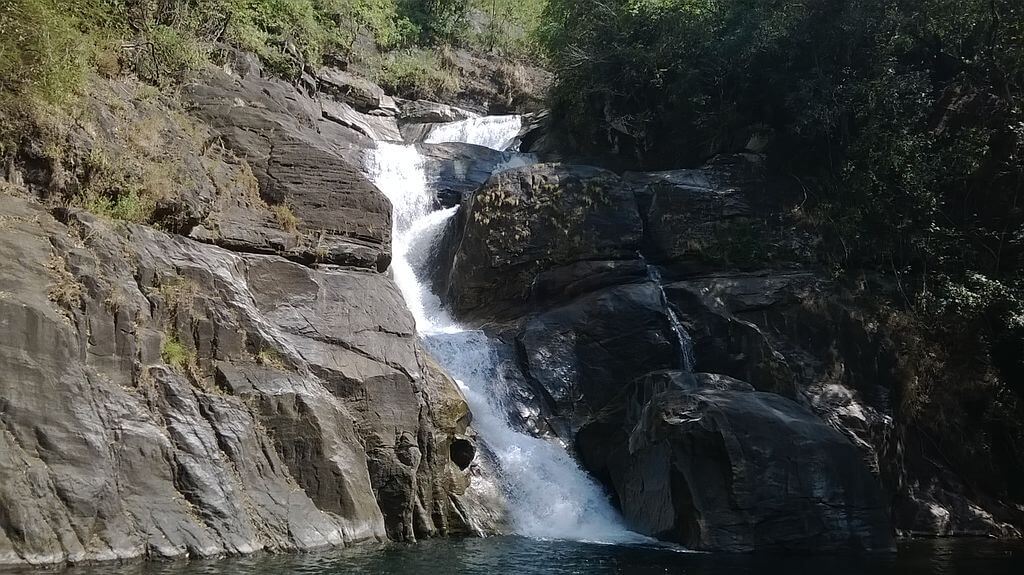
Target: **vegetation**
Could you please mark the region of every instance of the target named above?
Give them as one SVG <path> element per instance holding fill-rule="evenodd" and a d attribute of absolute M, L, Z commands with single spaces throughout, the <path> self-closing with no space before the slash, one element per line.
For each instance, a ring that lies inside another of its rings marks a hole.
<path fill-rule="evenodd" d="M 890 286 L 889 305 L 905 319 L 896 323 L 924 336 L 906 352 L 929 350 L 920 359 L 938 354 L 984 375 L 972 392 L 947 369 L 917 374 L 907 393 L 931 388 L 930 401 L 909 414 L 926 427 L 967 417 L 993 434 L 1024 441 L 1018 416 L 1024 378 L 1024 260 L 1024 2 L 1006 0 L 550 0 L 540 34 L 556 77 L 552 113 L 573 145 L 594 155 L 613 156 L 630 167 L 667 168 L 696 166 L 715 153 L 741 150 L 752 136 L 768 142 L 766 153 L 775 175 L 793 183 L 807 199 L 801 206 L 805 219 L 823 239 L 820 259 L 840 276 L 854 280 L 867 274 Z"/>
<path fill-rule="evenodd" d="M 443 99 L 452 95 L 459 90 L 459 80 L 452 68 L 436 50 L 427 50 L 417 48 L 392 52 L 382 56 L 376 68 L 375 79 L 386 90 L 411 98 Z"/>
<path fill-rule="evenodd" d="M 539 54 L 540 48 L 537 44 L 537 33 L 542 22 L 542 16 L 548 0 L 472 0 L 471 4 L 475 12 L 481 15 L 481 26 L 475 31 L 474 42 L 486 50 L 497 52 L 508 57 L 532 57 Z"/>
<path fill-rule="evenodd" d="M 263 347 L 256 355 L 256 361 L 263 366 L 280 371 L 288 371 L 288 363 L 284 356 L 277 350 L 273 348 Z"/>
<path fill-rule="evenodd" d="M 445 52 L 447 46 L 471 45 L 522 57 L 534 49 L 534 32 L 546 0 L 234 0 L 5 0 L 0 7 L 0 156 L 14 146 L 12 134 L 21 133 L 42 105 L 64 105 L 79 96 L 86 78 L 94 71 L 111 78 L 128 72 L 155 86 L 172 86 L 189 79 L 210 62 L 221 58 L 221 46 L 232 45 L 258 54 L 270 70 L 286 78 L 296 78 L 305 66 L 317 67 L 324 59 L 355 63 L 376 73 L 385 85 L 411 95 L 444 97 L 459 88 L 457 77 Z M 481 29 L 473 30 L 469 24 L 471 14 Z"/>
<path fill-rule="evenodd" d="M 49 273 L 51 282 L 48 288 L 48 299 L 55 304 L 66 314 L 71 311 L 80 309 L 82 305 L 82 295 L 85 289 L 68 269 L 66 259 L 62 256 L 52 253 L 45 265 Z"/>
<path fill-rule="evenodd" d="M 165 335 L 161 344 L 161 360 L 166 364 L 173 367 L 180 372 L 184 372 L 195 364 L 195 359 L 190 349 L 172 335 Z"/>
<path fill-rule="evenodd" d="M 273 204 L 268 206 L 274 216 L 276 221 L 284 231 L 291 233 L 296 233 L 300 222 L 299 218 L 295 215 L 291 208 L 286 204 Z"/>

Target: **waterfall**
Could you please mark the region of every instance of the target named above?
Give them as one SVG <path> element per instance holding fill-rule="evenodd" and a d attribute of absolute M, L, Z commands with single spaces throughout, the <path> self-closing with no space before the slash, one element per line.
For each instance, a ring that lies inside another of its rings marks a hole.
<path fill-rule="evenodd" d="M 600 485 L 581 469 L 561 445 L 516 431 L 511 425 L 506 407 L 507 393 L 497 369 L 493 342 L 481 331 L 463 328 L 450 316 L 422 278 L 418 278 L 414 272 L 457 208 L 433 212 L 433 191 L 427 186 L 420 154 L 414 146 L 381 142 L 366 164 L 366 172 L 393 204 L 393 274 L 416 321 L 417 330 L 426 348 L 460 385 L 473 415 L 473 426 L 498 461 L 500 486 L 508 502 L 512 528 L 516 534 L 542 539 L 563 539 L 611 543 L 644 542 L 650 540 L 627 530 Z M 519 117 L 481 118 L 439 126 L 431 136 L 503 147 L 514 141 L 520 125 Z"/>
<path fill-rule="evenodd" d="M 653 265 L 647 264 L 646 268 L 649 280 L 655 283 L 660 293 L 662 302 L 668 312 L 671 326 L 680 347 L 681 356 L 680 360 L 682 369 L 689 372 L 693 372 L 696 365 L 692 339 L 679 317 L 676 311 L 669 301 L 664 289 L 660 270 Z"/>
<path fill-rule="evenodd" d="M 522 124 L 522 117 L 517 115 L 506 116 L 486 116 L 470 118 L 465 120 L 435 125 L 423 140 L 427 143 L 461 142 L 483 146 L 502 151 L 509 149 L 517 140 Z"/>

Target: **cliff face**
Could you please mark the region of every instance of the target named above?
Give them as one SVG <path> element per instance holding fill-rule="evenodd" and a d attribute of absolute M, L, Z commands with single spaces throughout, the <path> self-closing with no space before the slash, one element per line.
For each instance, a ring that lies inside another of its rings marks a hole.
<path fill-rule="evenodd" d="M 171 119 L 173 111 L 110 95 L 127 89 L 97 79 L 90 118 L 67 135 L 68 147 L 78 154 L 139 135 L 154 139 L 154 148 L 176 153 L 182 170 L 155 210 L 158 228 L 125 223 L 54 205 L 53 189 L 88 185 L 89 171 L 64 168 L 28 149 L 9 170 L 0 211 L 0 473 L 0 563 L 39 563 L 150 557 L 196 556 L 309 549 L 385 538 L 398 541 L 471 532 L 461 498 L 470 488 L 474 448 L 468 408 L 457 387 L 422 351 L 403 299 L 388 274 L 391 220 L 389 201 L 359 172 L 360 152 L 374 145 L 366 135 L 330 117 L 326 110 L 346 103 L 264 78 L 242 59 L 231 72 L 215 71 L 185 93 L 200 130 L 199 145 L 182 147 Z M 138 134 L 141 117 L 157 117 L 153 134 Z"/>
<path fill-rule="evenodd" d="M 517 411 L 534 414 L 520 425 L 537 433 L 552 433 L 573 444 L 583 464 L 607 486 L 633 529 L 704 550 L 885 548 L 891 530 L 906 534 L 1020 536 L 1021 506 L 1005 483 L 1010 476 L 981 455 L 971 464 L 949 457 L 905 417 L 906 383 L 927 376 L 928 355 L 903 344 L 912 330 L 888 318 L 871 293 L 852 294 L 821 271 L 810 237 L 766 199 L 771 190 L 757 155 L 720 156 L 701 169 L 617 175 L 585 166 L 543 164 L 497 174 L 462 207 L 461 217 L 446 234 L 453 263 L 440 281 L 454 310 L 507 342 L 520 373 L 518 397 L 531 397 Z M 986 483 L 978 483 L 972 464 L 993 470 Z"/>

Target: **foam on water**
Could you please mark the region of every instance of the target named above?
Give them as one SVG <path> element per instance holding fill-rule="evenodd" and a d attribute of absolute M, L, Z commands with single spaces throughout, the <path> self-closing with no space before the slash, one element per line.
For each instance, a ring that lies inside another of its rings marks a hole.
<path fill-rule="evenodd" d="M 639 543 L 651 540 L 627 530 L 599 484 L 584 472 L 560 444 L 521 433 L 512 428 L 507 413 L 507 389 L 496 367 L 493 342 L 482 332 L 461 327 L 447 312 L 425 282 L 414 273 L 457 209 L 433 211 L 433 191 L 427 185 L 422 158 L 414 146 L 381 142 L 365 166 L 369 176 L 393 203 L 393 276 L 416 320 L 417 328 L 428 350 L 459 384 L 472 410 L 474 427 L 496 457 L 500 467 L 500 482 L 509 504 L 514 531 L 527 537 L 613 543 Z M 503 150 L 514 140 L 522 123 L 518 116 L 477 118 L 436 127 L 430 141 L 464 141 Z M 515 158 L 502 168 L 524 165 L 524 158 Z"/>

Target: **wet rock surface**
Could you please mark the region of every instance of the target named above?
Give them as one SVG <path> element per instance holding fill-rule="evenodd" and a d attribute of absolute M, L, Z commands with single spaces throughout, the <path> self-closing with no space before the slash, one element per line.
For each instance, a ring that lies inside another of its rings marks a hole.
<path fill-rule="evenodd" d="M 602 480 L 635 529 L 710 549 L 887 548 L 891 525 L 918 533 L 1014 534 L 1014 506 L 971 492 L 948 468 L 893 454 L 906 446 L 894 426 L 892 396 L 895 361 L 887 336 L 855 302 L 838 303 L 837 286 L 806 263 L 807 241 L 796 231 L 780 233 L 756 196 L 764 188 L 756 158 L 732 157 L 719 159 L 704 169 L 616 177 L 584 167 L 543 164 L 508 172 L 487 182 L 462 208 L 450 245 L 455 246 L 447 289 L 452 306 L 462 318 L 503 334 L 514 333 L 520 371 L 545 406 L 536 412 L 565 443 L 574 444 L 586 466 Z M 788 472 L 801 486 L 775 496 L 752 483 L 734 488 L 751 496 L 752 508 L 799 510 L 777 521 L 737 519 L 750 513 L 734 505 L 737 495 L 707 478 L 688 480 L 686 505 L 673 502 L 671 485 L 690 466 L 740 467 L 752 477 L 774 473 L 770 462 L 785 457 L 791 442 L 815 455 Z M 739 259 L 734 241 L 737 221 L 748 233 L 743 240 L 770 246 L 773 268 L 749 269 L 758 258 Z M 716 423 L 711 429 L 667 427 L 663 417 L 640 418 L 645 409 L 657 414 L 664 408 Z M 664 376 L 688 364 L 671 320 L 676 319 L 691 338 L 699 386 L 690 375 Z M 610 202 L 587 205 L 576 219 L 578 189 L 607 188 Z M 650 295 L 642 312 L 630 295 L 660 284 L 665 299 Z M 710 449 L 726 438 L 756 453 Z M 545 209 L 560 214 L 560 223 L 546 229 Z M 756 432 L 744 428 L 746 410 L 759 412 L 749 425 L 762 427 Z M 788 443 L 751 439 L 762 432 L 785 438 Z M 640 496 L 636 485 L 666 485 Z M 639 448 L 636 439 L 656 432 L 661 433 Z M 663 273 L 651 275 L 650 263 L 656 263 Z M 618 462 L 607 461 L 609 451 L 617 452 Z M 811 485 L 829 486 L 810 495 Z M 648 391 L 635 395 L 639 380 Z"/>
<path fill-rule="evenodd" d="M 454 259 L 449 285 L 449 298 L 455 311 L 465 317 L 488 315 L 492 317 L 513 314 L 529 299 L 534 279 L 539 272 L 585 260 L 608 260 L 635 259 L 641 236 L 641 223 L 631 192 L 615 174 L 596 168 L 555 164 L 540 164 L 498 173 L 463 205 L 460 248 Z"/>
<path fill-rule="evenodd" d="M 696 380 L 690 389 L 669 384 L 670 390 L 635 392 L 625 404 L 616 404 L 579 435 L 578 446 L 588 467 L 610 480 L 627 521 L 640 532 L 696 548 L 733 551 L 784 550 L 886 549 L 892 547 L 886 502 L 878 482 L 870 475 L 854 445 L 808 410 L 779 395 L 753 391 L 731 382 L 724 386 L 719 378 L 719 390 Z"/>

